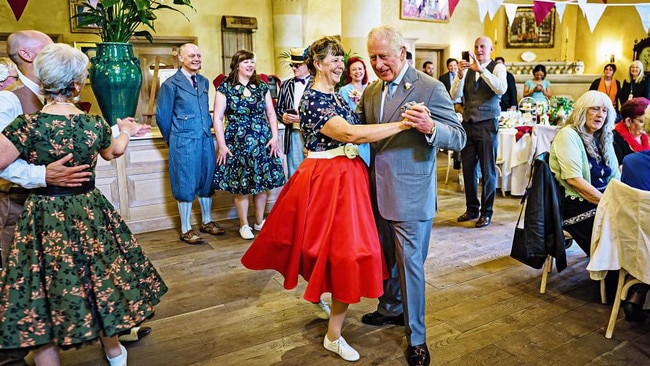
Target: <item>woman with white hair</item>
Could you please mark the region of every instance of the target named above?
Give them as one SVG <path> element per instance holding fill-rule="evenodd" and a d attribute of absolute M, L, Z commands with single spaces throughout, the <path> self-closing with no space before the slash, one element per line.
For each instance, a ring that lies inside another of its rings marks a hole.
<path fill-rule="evenodd" d="M 644 70 L 642 62 L 638 60 L 634 60 L 630 65 L 628 74 L 624 81 L 622 86 L 619 90 L 618 95 L 619 104 L 622 106 L 625 102 L 633 98 L 644 97 L 650 100 L 650 83 L 644 74 Z"/>
<path fill-rule="evenodd" d="M 596 208 L 609 181 L 614 178 L 618 179 L 619 175 L 618 163 L 613 146 L 613 129 L 616 113 L 609 97 L 600 91 L 588 91 L 577 100 L 565 124 L 558 132 L 551 145 L 549 165 L 556 178 L 564 189 L 563 228 L 570 233 L 578 245 L 589 255 L 590 253 L 591 236 Z"/>
<path fill-rule="evenodd" d="M 0 280 L 0 349 L 28 348 L 34 350 L 35 365 L 60 365 L 58 348 L 70 348 L 100 338 L 110 366 L 126 366 L 127 350 L 118 341 L 118 332 L 134 327 L 153 313 L 153 307 L 168 289 L 115 209 L 95 186 L 94 171 L 99 155 L 106 160 L 117 158 L 125 152 L 131 135 L 142 133 L 143 126 L 135 123 L 133 118 L 117 119 L 121 132 L 117 138 L 112 137 L 110 126 L 101 116 L 87 115 L 73 104 L 86 82 L 88 58 L 80 51 L 66 44 L 51 44 L 43 49 L 34 60 L 35 71 L 47 101 L 40 112 L 18 116 L 0 135 L 0 170 L 19 157 L 33 164 L 46 165 L 72 152 L 71 165 L 89 164 L 90 180 L 74 187 L 49 187 L 34 189 L 28 197 L 18 222 L 8 261 Z"/>

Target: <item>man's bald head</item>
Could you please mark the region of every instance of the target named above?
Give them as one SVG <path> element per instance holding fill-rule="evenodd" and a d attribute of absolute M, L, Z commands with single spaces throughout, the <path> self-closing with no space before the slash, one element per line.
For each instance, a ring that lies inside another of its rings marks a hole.
<path fill-rule="evenodd" d="M 9 56 L 23 74 L 31 79 L 33 76 L 33 68 L 32 63 L 38 53 L 46 46 L 53 43 L 52 39 L 47 35 L 39 31 L 33 30 L 22 30 L 11 34 L 7 40 L 7 52 Z"/>

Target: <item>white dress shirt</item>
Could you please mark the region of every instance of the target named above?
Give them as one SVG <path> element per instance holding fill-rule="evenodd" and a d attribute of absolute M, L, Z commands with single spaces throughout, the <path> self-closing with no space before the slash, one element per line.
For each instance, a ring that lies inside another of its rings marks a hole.
<path fill-rule="evenodd" d="M 0 171 L 0 179 L 4 179 L 25 188 L 30 189 L 46 186 L 46 167 L 33 165 L 28 163 L 22 159 L 18 159 L 4 169 Z M 22 107 L 19 99 L 14 93 L 7 91 L 0 91 L 0 131 L 2 131 L 17 117 L 22 113 Z M 35 83 L 19 73 L 19 77 L 23 84 L 35 93 L 41 99 L 39 92 L 39 86 Z"/>
<path fill-rule="evenodd" d="M 491 62 L 491 60 L 481 65 L 483 72 L 477 73 L 475 82 L 478 78 L 482 78 L 494 93 L 498 95 L 503 95 L 507 89 L 507 72 L 505 66 L 499 63 L 496 64 L 492 73 L 487 69 L 487 65 Z M 460 78 L 460 71 L 454 79 L 450 91 L 451 98 L 453 99 L 463 98 L 463 91 L 466 77 Z"/>

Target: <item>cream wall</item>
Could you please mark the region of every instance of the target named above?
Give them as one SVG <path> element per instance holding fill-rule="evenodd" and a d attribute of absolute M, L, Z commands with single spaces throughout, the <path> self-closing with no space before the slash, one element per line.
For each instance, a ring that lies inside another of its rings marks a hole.
<path fill-rule="evenodd" d="M 291 74 L 283 65 L 278 69 L 275 61 L 278 56 L 274 48 L 273 23 L 273 1 L 269 0 L 193 0 L 196 11 L 185 10 L 189 22 L 175 12 L 159 11 L 155 36 L 188 36 L 197 37 L 204 56 L 203 74 L 212 80 L 222 69 L 220 58 L 221 46 L 220 20 L 223 15 L 257 17 L 259 29 L 252 35 L 257 57 L 257 68 L 259 72 L 276 74 L 284 78 Z M 634 7 L 608 7 L 593 34 L 589 32 L 587 23 L 577 6 L 568 5 L 562 23 L 556 19 L 555 47 L 550 49 L 533 49 L 539 60 L 561 60 L 565 57 L 570 60 L 579 59 L 585 61 L 586 68 L 585 73 L 599 74 L 607 58 L 607 50 L 613 49 L 619 69 L 617 77 L 621 79 L 627 66 L 631 62 L 633 41 L 646 35 Z M 506 16 L 502 6 L 492 22 L 487 15 L 484 23 L 479 22 L 476 1 L 460 1 L 451 20 L 447 23 L 426 22 L 400 19 L 400 0 L 381 0 L 382 23 L 397 26 L 407 38 L 414 39 L 416 44 L 430 44 L 449 45 L 450 55 L 457 58 L 461 51 L 472 47 L 474 39 L 483 33 L 494 38 L 494 31 L 497 30 L 497 54 L 504 56 L 508 61 L 520 61 L 519 56 L 525 49 L 505 49 L 505 32 Z M 7 2 L 0 2 L 0 32 L 8 33 L 21 29 L 37 29 L 47 33 L 62 34 L 64 42 L 87 41 L 96 43 L 100 39 L 92 34 L 70 33 L 68 1 L 30 0 L 19 23 L 14 19 Z M 299 0 L 276 0 L 300 3 L 302 7 L 303 21 L 303 43 L 307 44 L 323 35 L 340 35 L 342 0 L 321 1 Z M 610 0 L 609 4 L 630 3 L 622 0 Z M 365 50 L 352 50 L 362 55 L 366 54 Z M 563 42 L 568 32 L 569 36 L 568 43 Z"/>
<path fill-rule="evenodd" d="M 529 49 L 536 54 L 539 61 L 563 61 L 565 58 L 570 61 L 582 60 L 585 64 L 585 74 L 601 74 L 603 66 L 610 61 L 609 54 L 614 53 L 616 63 L 618 67 L 616 76 L 619 80 L 624 78 L 628 67 L 632 60 L 634 40 L 643 38 L 647 36 L 642 26 L 641 19 L 633 6 L 607 6 L 593 33 L 590 30 L 586 19 L 577 5 L 567 5 L 562 23 L 556 14 L 555 43 L 555 48 L 539 48 Z M 509 62 L 521 61 L 520 54 L 528 49 L 505 48 L 505 36 L 507 19 L 504 8 L 501 7 L 492 22 L 486 15 L 485 26 L 485 34 L 492 37 L 496 28 L 498 36 L 498 49 L 495 54 L 501 55 Z M 609 0 L 607 4 L 631 4 L 636 2 L 627 0 Z M 568 42 L 565 41 L 568 33 Z"/>

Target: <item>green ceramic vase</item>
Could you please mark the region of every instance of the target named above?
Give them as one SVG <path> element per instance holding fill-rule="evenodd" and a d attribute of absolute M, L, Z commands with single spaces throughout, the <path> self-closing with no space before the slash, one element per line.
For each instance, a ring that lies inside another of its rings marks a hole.
<path fill-rule="evenodd" d="M 96 56 L 91 58 L 90 77 L 91 86 L 103 115 L 111 126 L 115 124 L 117 119 L 131 116 L 135 117 L 142 80 L 142 75 L 138 58 L 134 57 L 132 44 L 128 43 L 105 42 L 96 44 Z"/>

